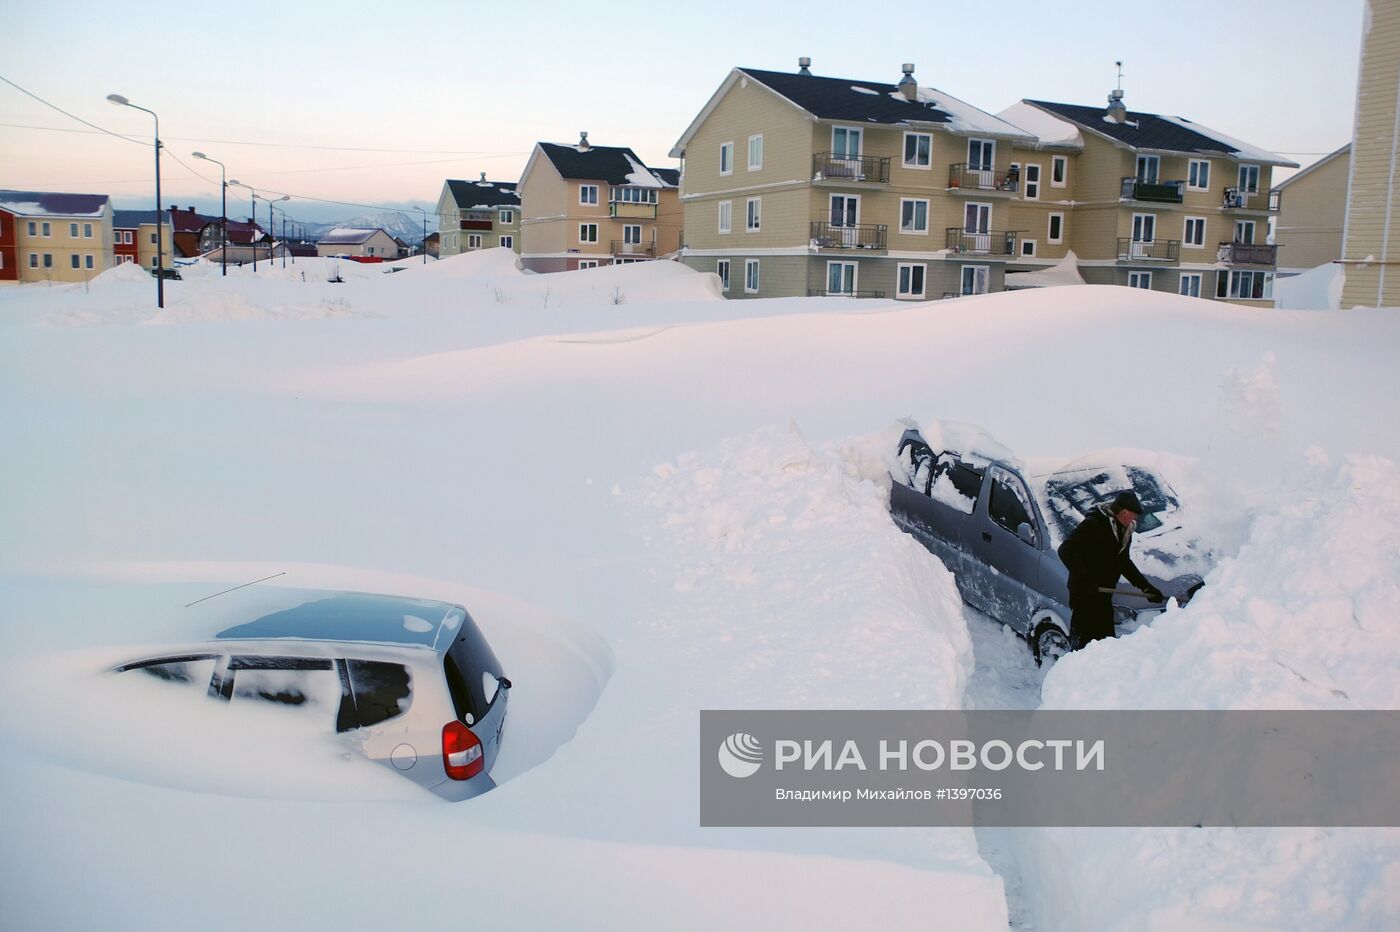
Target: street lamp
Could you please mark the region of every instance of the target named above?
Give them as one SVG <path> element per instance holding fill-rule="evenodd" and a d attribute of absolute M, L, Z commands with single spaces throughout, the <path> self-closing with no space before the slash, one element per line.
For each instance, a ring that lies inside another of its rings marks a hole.
<path fill-rule="evenodd" d="M 236 180 L 230 180 L 228 185 L 244 187 L 250 191 L 252 202 L 253 215 L 251 219 L 251 225 L 255 230 L 256 224 L 256 201 L 260 199 L 269 204 L 269 223 L 271 228 L 273 223 L 271 213 L 272 209 L 271 204 L 281 201 L 290 200 L 290 195 L 284 195 L 278 198 L 270 198 L 258 195 L 255 189 Z M 253 269 L 256 273 L 256 245 L 253 243 Z M 272 256 L 270 248 L 269 261 L 270 263 Z M 252 237 L 252 233 L 250 229 L 250 244 Z M 275 232 L 269 234 L 275 238 Z"/>
<path fill-rule="evenodd" d="M 226 167 L 221 161 L 212 158 L 201 152 L 196 151 L 191 154 L 195 158 L 212 162 L 219 165 L 221 170 L 221 182 L 222 188 L 221 209 L 222 213 L 221 222 L 222 255 L 221 262 L 223 267 L 222 275 L 227 276 L 227 191 L 228 183 L 226 179 Z"/>
<path fill-rule="evenodd" d="M 272 238 L 272 244 L 269 250 L 269 266 L 271 267 L 276 240 L 276 232 L 275 221 L 273 217 L 273 204 L 278 202 L 290 200 L 290 195 L 284 195 L 280 197 L 271 199 L 264 198 L 268 205 L 269 211 L 269 233 Z M 285 243 L 284 245 L 284 256 L 285 254 Z"/>
<path fill-rule="evenodd" d="M 157 244 L 157 307 L 163 309 L 163 284 L 164 280 L 163 251 L 163 223 L 160 184 L 160 157 L 161 143 L 159 137 L 159 128 L 158 115 L 153 111 L 132 103 L 124 96 L 117 94 L 109 94 L 106 99 L 115 105 L 127 106 L 151 114 L 155 121 L 155 133 L 154 137 Z"/>

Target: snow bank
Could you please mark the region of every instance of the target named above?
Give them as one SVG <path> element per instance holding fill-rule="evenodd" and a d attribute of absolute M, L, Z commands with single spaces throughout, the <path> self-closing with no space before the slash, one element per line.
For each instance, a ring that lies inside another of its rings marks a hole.
<path fill-rule="evenodd" d="M 1274 291 L 1276 306 L 1281 309 L 1319 310 L 1340 308 L 1345 280 L 1345 267 L 1338 263 L 1329 263 L 1295 275 L 1276 277 Z"/>

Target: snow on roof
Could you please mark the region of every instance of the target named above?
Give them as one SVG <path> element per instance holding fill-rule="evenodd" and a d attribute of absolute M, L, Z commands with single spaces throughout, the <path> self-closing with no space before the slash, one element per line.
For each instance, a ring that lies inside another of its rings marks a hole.
<path fill-rule="evenodd" d="M 653 174 L 650 170 L 635 159 L 629 151 L 623 153 L 633 169 L 626 176 L 629 185 L 652 188 L 661 188 L 667 186 Z"/>
<path fill-rule="evenodd" d="M 368 229 L 352 228 L 334 228 L 326 233 L 318 240 L 318 244 L 339 245 L 344 245 L 364 243 L 377 234 L 389 235 L 379 228 Z"/>
<path fill-rule="evenodd" d="M 1252 145 L 1220 132 L 1182 117 L 1163 114 L 1160 118 L 1189 130 L 1214 138 L 1236 151 L 1232 153 L 1236 158 L 1245 161 L 1266 162 L 1283 166 L 1297 168 L 1298 164 L 1277 154 Z"/>
<path fill-rule="evenodd" d="M 1070 285 L 1082 285 L 1087 284 L 1078 270 L 1078 257 L 1071 249 L 1063 259 L 1054 265 L 1042 270 L 1023 272 L 1006 272 L 1004 285 L 1006 289 L 1051 287 Z"/>
<path fill-rule="evenodd" d="M 83 194 L 0 190 L 0 207 L 18 216 L 72 216 L 97 217 L 102 215 L 110 199 L 106 194 Z"/>
<path fill-rule="evenodd" d="M 1019 101 L 1000 112 L 997 116 L 1037 137 L 1042 146 L 1059 146 L 1078 149 L 1083 147 L 1083 137 L 1075 126 L 1023 101 Z"/>
<path fill-rule="evenodd" d="M 938 89 L 921 85 L 917 89 L 916 100 L 944 111 L 950 118 L 943 126 L 954 133 L 985 133 L 1004 136 L 1028 138 L 1031 134 L 1016 125 Z M 908 100 L 896 90 L 890 94 L 902 100 Z"/>

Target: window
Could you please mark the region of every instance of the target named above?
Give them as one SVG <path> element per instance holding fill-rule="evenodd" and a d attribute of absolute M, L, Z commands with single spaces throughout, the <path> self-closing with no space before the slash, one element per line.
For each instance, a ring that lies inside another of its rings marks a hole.
<path fill-rule="evenodd" d="M 337 720 L 337 731 L 342 732 L 375 725 L 403 714 L 408 710 L 411 700 L 411 680 L 409 671 L 402 665 L 377 661 L 345 660 L 343 674 L 349 689 L 349 702 L 342 702 Z"/>
<path fill-rule="evenodd" d="M 1242 193 L 1257 193 L 1259 189 L 1259 165 L 1240 165 L 1237 185 Z"/>
<path fill-rule="evenodd" d="M 988 504 L 988 515 L 999 525 L 1013 535 L 1019 536 L 1020 525 L 1028 525 L 1031 533 L 1030 545 L 1035 546 L 1035 522 L 1032 517 L 1029 495 L 1020 480 L 1006 470 L 993 466 L 991 470 L 992 481 Z"/>
<path fill-rule="evenodd" d="M 1205 243 L 1205 228 L 1206 220 L 1202 217 L 1186 217 L 1184 223 L 1183 246 L 1195 248 L 1203 247 Z"/>
<path fill-rule="evenodd" d="M 53 268 L 54 264 L 52 254 L 47 253 L 43 255 L 43 267 L 47 269 Z"/>
<path fill-rule="evenodd" d="M 1187 188 L 1193 190 L 1207 190 L 1209 186 L 1211 163 L 1207 160 L 1194 160 L 1189 161 L 1188 168 Z"/>
<path fill-rule="evenodd" d="M 499 246 L 506 248 L 513 248 L 513 235 L 501 235 L 499 239 Z"/>
<path fill-rule="evenodd" d="M 70 238 L 78 238 L 79 234 L 79 224 L 73 221 L 70 225 Z"/>
<path fill-rule="evenodd" d="M 1150 244 L 1155 242 L 1155 214 L 1133 214 L 1132 242 Z"/>
<path fill-rule="evenodd" d="M 832 134 L 832 153 L 834 159 L 857 159 L 861 156 L 863 132 L 859 127 L 833 127 Z"/>
<path fill-rule="evenodd" d="M 746 232 L 758 232 L 761 228 L 761 198 L 747 198 L 746 207 Z"/>
<path fill-rule="evenodd" d="M 580 186 L 579 190 L 580 194 L 579 201 L 580 205 L 594 205 L 598 204 L 599 198 L 599 189 L 597 185 L 587 184 Z"/>
<path fill-rule="evenodd" d="M 1041 164 L 1027 164 L 1024 169 L 1024 198 L 1028 200 L 1038 200 L 1041 177 Z"/>
<path fill-rule="evenodd" d="M 732 224 L 732 201 L 725 200 L 718 203 L 718 233 L 723 234 L 727 234 L 731 232 Z"/>
<path fill-rule="evenodd" d="M 827 282 L 826 291 L 827 295 L 853 294 L 857 289 L 856 284 L 858 273 L 857 263 L 852 262 L 829 261 L 827 265 Z"/>
<path fill-rule="evenodd" d="M 76 253 L 70 256 L 71 264 L 71 268 L 75 270 L 79 269 L 80 267 L 81 260 L 79 255 Z"/>
<path fill-rule="evenodd" d="M 1200 298 L 1201 294 L 1202 280 L 1203 276 L 1199 273 L 1184 273 L 1180 276 L 1179 283 L 1179 295 Z"/>
<path fill-rule="evenodd" d="M 155 246 L 157 242 L 157 234 L 153 232 L 153 233 L 149 234 L 150 244 Z"/>
<path fill-rule="evenodd" d="M 1255 221 L 1250 220 L 1246 221 L 1235 221 L 1234 230 L 1234 242 L 1242 244 L 1252 244 L 1254 241 L 1255 227 Z"/>
<path fill-rule="evenodd" d="M 760 286 L 760 264 L 758 259 L 747 259 L 745 262 L 745 280 L 744 289 L 745 293 L 758 293 Z"/>
<path fill-rule="evenodd" d="M 1148 184 L 1156 184 L 1158 180 L 1160 160 L 1158 156 L 1152 155 L 1138 155 L 1136 162 L 1136 177 L 1138 181 Z"/>
<path fill-rule="evenodd" d="M 989 266 L 963 266 L 961 272 L 961 293 L 965 295 L 982 294 L 989 293 Z"/>
<path fill-rule="evenodd" d="M 924 298 L 926 293 L 926 264 L 900 263 L 897 269 L 897 297 L 904 298 Z"/>
<path fill-rule="evenodd" d="M 860 201 L 859 196 L 837 194 L 830 196 L 830 222 L 833 227 L 855 227 L 859 222 L 859 211 Z"/>
<path fill-rule="evenodd" d="M 29 221 L 27 225 L 28 229 L 28 236 L 37 236 L 37 225 L 35 221 Z"/>
<path fill-rule="evenodd" d="M 903 165 L 908 168 L 923 169 L 931 169 L 932 134 L 907 132 L 904 135 Z"/>
<path fill-rule="evenodd" d="M 1063 242 L 1064 224 L 1064 213 L 1049 213 L 1048 218 L 1047 242 L 1051 244 L 1060 244 Z"/>
<path fill-rule="evenodd" d="M 1152 273 L 1149 271 L 1130 271 L 1128 277 L 1128 285 L 1131 288 L 1146 289 L 1151 289 Z"/>
<path fill-rule="evenodd" d="M 720 145 L 720 175 L 728 175 L 732 174 L 733 168 L 734 142 L 727 142 Z"/>
<path fill-rule="evenodd" d="M 723 292 L 728 293 L 730 289 L 731 260 L 727 259 L 717 260 L 716 267 L 716 273 L 720 278 Z"/>
<path fill-rule="evenodd" d="M 1031 258 L 1035 257 L 1037 253 L 1037 247 L 1036 240 L 1021 240 L 1020 253 L 1021 256 Z"/>
<path fill-rule="evenodd" d="M 628 224 L 623 226 L 624 237 L 623 240 L 624 244 L 641 244 L 642 229 L 641 225 Z"/>
<path fill-rule="evenodd" d="M 158 263 L 159 257 L 153 256 L 150 261 L 151 261 L 151 268 L 158 268 Z"/>
<path fill-rule="evenodd" d="M 1231 271 L 1227 276 L 1222 273 L 1217 276 L 1217 297 L 1251 300 L 1272 300 L 1272 292 L 1274 273 L 1259 271 Z"/>
<path fill-rule="evenodd" d="M 929 201 L 925 199 L 901 199 L 901 224 L 900 228 L 902 233 L 923 234 L 928 234 L 929 208 Z"/>
<path fill-rule="evenodd" d="M 42 234 L 45 238 L 51 236 L 51 224 L 48 222 L 42 222 Z"/>
<path fill-rule="evenodd" d="M 94 256 L 91 254 L 86 254 L 85 257 L 85 268 L 91 270 L 95 268 L 94 260 Z"/>
<path fill-rule="evenodd" d="M 508 225 L 513 222 L 513 211 L 507 210 L 502 210 L 498 212 L 498 222 L 502 224 Z"/>
<path fill-rule="evenodd" d="M 1067 182 L 1067 156 L 1052 156 L 1052 175 L 1050 183 L 1052 187 L 1065 187 Z"/>
<path fill-rule="evenodd" d="M 579 241 L 582 243 L 598 243 L 598 224 L 594 223 L 585 223 L 579 225 Z"/>
<path fill-rule="evenodd" d="M 576 267 L 580 270 L 599 268 L 599 260 L 579 260 Z"/>
<path fill-rule="evenodd" d="M 478 233 L 476 233 L 467 235 L 467 249 L 478 249 L 483 247 L 483 235 Z"/>
<path fill-rule="evenodd" d="M 751 135 L 748 139 L 748 154 L 747 171 L 753 171 L 758 170 L 762 168 L 763 160 L 763 134 Z"/>
<path fill-rule="evenodd" d="M 612 202 L 643 204 L 657 204 L 657 190 L 637 187 L 614 187 L 609 190 Z"/>
<path fill-rule="evenodd" d="M 969 139 L 968 144 L 968 156 L 967 161 L 969 170 L 978 171 L 989 171 L 993 169 L 995 162 L 995 140 Z"/>

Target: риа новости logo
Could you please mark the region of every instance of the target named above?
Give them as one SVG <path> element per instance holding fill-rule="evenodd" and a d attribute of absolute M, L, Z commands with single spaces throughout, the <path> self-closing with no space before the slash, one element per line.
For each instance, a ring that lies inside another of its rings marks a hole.
<path fill-rule="evenodd" d="M 735 733 L 726 738 L 719 748 L 718 759 L 723 770 L 732 777 L 739 778 L 749 777 L 760 768 L 763 756 L 761 743 L 749 733 Z"/>

